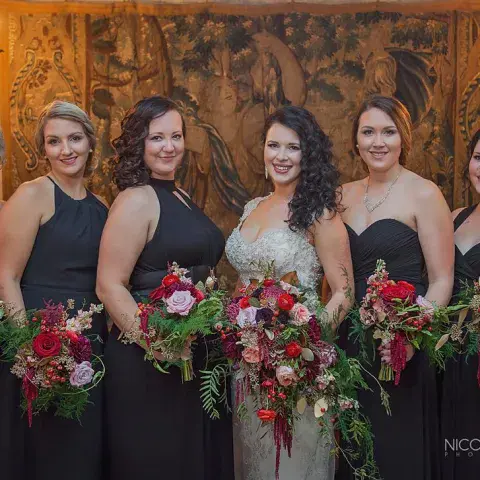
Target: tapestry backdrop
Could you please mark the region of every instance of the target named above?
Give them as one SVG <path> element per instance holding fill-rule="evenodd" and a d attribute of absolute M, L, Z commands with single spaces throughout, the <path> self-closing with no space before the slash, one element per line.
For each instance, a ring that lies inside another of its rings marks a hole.
<path fill-rule="evenodd" d="M 47 166 L 33 148 L 33 133 L 39 112 L 45 104 L 57 98 L 77 103 L 89 112 L 96 126 L 99 142 L 96 154 L 98 165 L 91 182 L 92 189 L 112 202 L 117 192 L 111 181 L 112 155 L 111 139 L 119 134 L 120 123 L 127 110 L 139 99 L 157 93 L 173 97 L 181 105 L 188 125 L 186 158 L 177 179 L 227 235 L 235 225 L 247 199 L 268 193 L 271 186 L 264 176 L 261 136 L 265 117 L 283 104 L 302 105 L 314 113 L 323 129 L 330 135 L 334 145 L 335 160 L 345 181 L 361 178 L 366 173 L 361 160 L 353 154 L 350 142 L 350 127 L 357 107 L 367 94 L 378 93 L 396 96 L 408 107 L 414 122 L 414 141 L 408 167 L 439 185 L 451 207 L 471 203 L 473 199 L 464 173 L 467 160 L 465 147 L 471 133 L 480 127 L 480 13 L 445 12 L 440 14 L 362 13 L 321 15 L 306 13 L 227 15 L 205 12 L 168 16 L 129 12 L 104 14 L 42 13 L 29 14 L 10 12 L 8 16 L 8 61 L 10 69 L 9 105 L 11 142 L 11 160 L 4 175 L 4 191 L 8 197 L 21 182 L 45 173 Z"/>

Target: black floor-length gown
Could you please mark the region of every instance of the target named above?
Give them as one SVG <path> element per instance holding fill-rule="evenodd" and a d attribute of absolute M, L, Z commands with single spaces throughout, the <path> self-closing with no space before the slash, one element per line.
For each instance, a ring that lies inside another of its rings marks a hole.
<path fill-rule="evenodd" d="M 442 466 L 442 480 L 473 480 L 478 478 L 480 470 L 480 450 L 476 451 L 480 446 L 480 401 L 480 388 L 477 381 L 478 355 L 467 358 L 459 355 L 455 359 L 448 362 L 443 377 L 441 404 L 441 418 Z M 457 247 L 455 254 L 455 281 L 453 302 L 464 282 L 472 283 L 480 277 L 480 243 L 472 247 L 463 255 Z M 454 224 L 455 231 L 474 212 L 476 204 L 461 211 L 455 219 Z M 461 441 L 463 439 L 468 439 L 460 444 L 461 448 L 455 450 L 456 440 Z"/>
<path fill-rule="evenodd" d="M 144 361 L 144 352 L 137 344 L 125 345 L 118 340 L 119 329 L 114 326 L 108 340 L 105 354 L 107 369 L 106 389 L 107 415 L 107 456 L 109 463 L 109 480 L 161 480 L 165 479 L 186 480 L 233 480 L 233 446 L 231 417 L 223 411 L 221 420 L 210 420 L 203 410 L 199 395 L 200 379 L 199 370 L 203 368 L 206 353 L 204 340 L 200 340 L 193 351 L 194 380 L 182 384 L 180 369 L 172 367 L 169 374 L 163 374 L 157 371 L 150 362 Z M 160 205 L 160 218 L 152 240 L 148 242 L 138 260 L 131 277 L 132 293 L 134 297 L 144 296 L 160 285 L 169 263 L 176 262 L 182 267 L 190 270 L 194 282 L 207 279 L 210 266 L 215 266 L 221 257 L 224 249 L 224 236 L 213 223 L 191 200 L 176 189 L 173 181 L 151 179 L 150 184 L 157 194 Z M 183 197 L 189 208 L 176 197 L 174 191 Z"/>
<path fill-rule="evenodd" d="M 10 372 L 7 364 L 3 364 L 0 375 L 0 479 L 5 480 L 63 480 L 67 478 L 74 480 L 102 480 L 103 444 L 102 428 L 103 404 L 103 388 L 102 383 L 90 391 L 90 400 L 94 404 L 88 405 L 80 423 L 76 420 L 57 417 L 51 412 L 45 412 L 33 417 L 32 428 L 28 427 L 27 415 L 22 416 L 20 407 L 21 399 L 20 381 Z M 75 299 L 75 310 L 99 301 L 95 294 L 95 286 L 99 247 L 102 231 L 108 215 L 107 209 L 90 191 L 83 200 L 74 200 L 54 184 L 55 210 L 53 217 L 40 227 L 21 281 L 21 289 L 26 309 L 43 308 L 46 300 L 66 304 L 68 299 Z M 95 314 L 91 330 L 85 332 L 91 339 L 94 353 L 101 356 L 107 333 L 106 323 L 104 314 Z"/>
<path fill-rule="evenodd" d="M 391 417 L 387 415 L 381 403 L 378 387 L 372 379 L 366 378 L 373 392 L 359 391 L 359 399 L 363 412 L 370 419 L 374 436 L 374 445 L 375 457 L 381 476 L 384 480 L 440 480 L 440 470 L 437 395 L 435 371 L 423 353 L 417 351 L 407 365 L 401 376 L 400 384 L 396 387 L 393 382 L 381 382 L 390 395 Z M 359 235 L 347 225 L 349 235 L 355 279 L 355 298 L 360 303 L 366 292 L 368 277 L 374 272 L 378 258 L 384 260 L 391 279 L 408 281 L 415 286 L 417 294 L 424 295 L 427 288 L 423 279 L 424 260 L 417 232 L 402 222 L 392 219 L 384 219 L 375 222 Z M 346 339 L 347 321 L 340 327 L 340 342 L 351 356 L 358 353 L 358 346 Z M 337 478 L 343 480 L 353 478 L 351 471 L 341 459 Z M 368 368 L 376 378 L 380 369 L 380 357 L 377 351 L 374 363 Z"/>

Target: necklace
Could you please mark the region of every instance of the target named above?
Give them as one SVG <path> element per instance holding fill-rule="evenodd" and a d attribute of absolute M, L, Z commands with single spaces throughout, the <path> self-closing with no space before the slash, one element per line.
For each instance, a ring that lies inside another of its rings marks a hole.
<path fill-rule="evenodd" d="M 365 188 L 365 192 L 363 200 L 365 206 L 368 212 L 371 213 L 383 203 L 388 197 L 393 187 L 394 186 L 403 170 L 403 168 L 402 168 L 395 179 L 392 182 L 388 188 L 384 196 L 379 200 L 375 203 L 372 204 L 368 198 L 369 180 L 368 180 Z"/>

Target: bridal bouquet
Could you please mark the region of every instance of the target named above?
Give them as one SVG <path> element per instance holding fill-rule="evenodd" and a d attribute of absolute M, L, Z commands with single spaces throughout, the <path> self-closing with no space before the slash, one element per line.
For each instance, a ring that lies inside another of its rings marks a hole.
<path fill-rule="evenodd" d="M 27 411 L 30 428 L 33 415 L 54 407 L 56 415 L 68 418 L 80 418 L 88 402 L 89 396 L 88 391 L 97 385 L 104 375 L 104 367 L 99 357 L 93 354 L 90 340 L 84 332 L 91 328 L 93 314 L 103 311 L 103 305 L 91 304 L 88 311 L 80 310 L 71 319 L 68 314 L 74 307 L 74 300 L 69 300 L 66 307 L 62 304 L 47 303 L 44 309 L 29 312 L 21 318 L 7 318 L 3 303 L 0 307 L 0 348 L 3 360 L 14 363 L 10 371 L 21 380 L 21 389 L 23 396 L 23 408 Z M 95 362 L 100 362 L 102 369 L 96 372 L 93 367 Z"/>
<path fill-rule="evenodd" d="M 192 344 L 196 339 L 198 335 L 208 335 L 214 331 L 214 326 L 223 311 L 223 306 L 222 302 L 223 292 L 214 290 L 215 279 L 212 274 L 204 284 L 200 282 L 194 285 L 191 279 L 186 277 L 188 270 L 181 268 L 174 262 L 169 268 L 169 273 L 164 277 L 161 285 L 150 293 L 148 299 L 138 303 L 138 328 L 125 332 L 122 339 L 124 343 L 136 343 L 140 345 L 146 350 L 145 359 L 151 361 L 156 369 L 163 373 L 169 373 L 168 368 L 173 365 L 180 368 L 182 376 L 182 381 L 191 381 L 193 377 L 192 356 Z"/>
<path fill-rule="evenodd" d="M 368 423 L 360 413 L 356 395 L 357 388 L 366 388 L 358 361 L 348 357 L 335 345 L 324 339 L 324 334 L 315 314 L 303 302 L 303 294 L 300 288 L 289 283 L 267 278 L 261 282 L 253 282 L 243 290 L 243 294 L 233 299 L 226 308 L 226 319 L 217 325 L 221 339 L 224 355 L 230 362 L 233 378 L 236 383 L 236 401 L 240 412 L 246 409 L 245 400 L 247 395 L 253 395 L 256 413 L 262 424 L 272 427 L 276 451 L 276 478 L 278 479 L 281 448 L 285 448 L 290 456 L 296 418 L 307 411 L 315 416 L 321 430 L 328 437 L 336 427 L 346 441 L 356 443 L 352 453 L 358 456 L 362 450 L 366 458 L 364 468 L 375 469 L 373 458 L 373 442 Z M 206 411 L 215 416 L 215 396 L 219 394 L 219 377 L 225 373 L 225 366 L 218 366 L 210 372 L 203 372 L 202 398 Z"/>
<path fill-rule="evenodd" d="M 373 329 L 373 338 L 381 341 L 380 349 L 390 350 L 390 356 L 383 356 L 378 380 L 389 381 L 394 380 L 395 385 L 399 384 L 402 373 L 406 366 L 407 358 L 407 346 L 408 342 L 417 350 L 423 349 L 429 356 L 432 361 L 440 366 L 444 365 L 445 358 L 452 355 L 454 351 L 453 346 L 439 343 L 448 328 L 448 316 L 456 312 L 461 307 L 436 307 L 421 296 L 416 294 L 415 287 L 409 283 L 401 280 L 396 282 L 390 279 L 384 260 L 379 259 L 375 271 L 368 279 L 367 283 L 368 287 L 365 295 L 358 310 L 358 317 L 353 330 L 365 341 L 364 334 L 366 330 Z"/>

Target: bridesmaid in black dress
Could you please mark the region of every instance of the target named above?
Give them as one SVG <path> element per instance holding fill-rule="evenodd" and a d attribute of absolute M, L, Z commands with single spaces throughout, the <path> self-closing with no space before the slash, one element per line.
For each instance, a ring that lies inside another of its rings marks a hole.
<path fill-rule="evenodd" d="M 168 375 L 160 373 L 150 363 L 144 361 L 144 351 L 137 344 L 125 345 L 118 338 L 120 333 L 134 327 L 138 299 L 160 285 L 169 263 L 176 262 L 182 267 L 190 270 L 194 281 L 205 280 L 211 267 L 216 265 L 223 253 L 224 239 L 221 232 L 184 192 L 175 186 L 174 175 L 182 160 L 185 147 L 185 125 L 175 103 L 166 98 L 155 96 L 139 101 L 123 120 L 121 136 L 113 142 L 117 152 L 115 179 L 120 191 L 113 205 L 101 242 L 97 284 L 97 291 L 114 323 L 106 348 L 107 456 L 109 464 L 108 478 L 112 480 L 149 480 L 159 478 L 184 480 L 233 480 L 233 448 L 231 418 L 224 412 L 222 420 L 211 421 L 202 409 L 199 392 L 199 369 L 203 368 L 206 352 L 202 341 L 194 350 L 193 364 L 195 380 L 182 384 L 180 370 L 173 368 Z"/>
<path fill-rule="evenodd" d="M 342 216 L 349 232 L 355 279 L 355 299 L 360 302 L 366 292 L 366 279 L 374 271 L 377 259 L 384 259 L 392 280 L 406 280 L 415 285 L 418 294 L 439 305 L 447 305 L 450 299 L 453 281 L 453 231 L 448 207 L 439 189 L 432 183 L 403 167 L 411 146 L 411 121 L 408 112 L 402 104 L 393 98 L 376 96 L 365 102 L 360 109 L 353 126 L 354 150 L 361 156 L 369 171 L 368 178 L 344 185 L 343 190 L 344 212 Z M 413 347 L 408 345 L 407 367 L 403 373 L 399 386 L 383 382 L 389 394 L 392 416 L 388 417 L 380 401 L 379 391 L 374 382 L 369 382 L 373 392 L 360 391 L 359 400 L 365 413 L 371 421 L 374 438 L 375 456 L 381 477 L 386 480 L 438 480 L 440 476 L 440 462 L 436 379 L 434 370 L 421 352 L 413 353 Z M 351 355 L 357 353 L 357 347 L 345 338 L 348 325 L 345 321 L 340 330 L 342 341 Z M 370 368 L 372 375 L 378 376 L 381 355 L 376 355 L 376 360 Z M 342 463 L 338 476 L 342 479 L 351 478 L 351 472 Z M 424 262 L 429 280 L 428 286 L 423 276 Z"/>
<path fill-rule="evenodd" d="M 477 379 L 478 355 L 468 358 L 461 356 L 448 363 L 444 373 L 443 382 L 441 409 L 441 435 L 443 459 L 443 480 L 460 480 L 477 478 L 480 470 L 480 452 L 475 450 L 479 448 L 480 428 L 480 389 Z M 480 278 L 480 211 L 478 204 L 465 208 L 458 209 L 453 212 L 456 250 L 455 255 L 455 272 L 454 297 L 465 282 L 472 283 Z M 470 156 L 469 173 L 471 184 L 476 191 L 480 194 L 480 130 L 478 130 L 471 140 L 468 151 Z M 460 445 L 466 450 L 458 449 L 454 451 L 451 446 L 455 444 L 455 440 L 468 439 Z M 474 441 L 470 448 L 470 440 Z"/>
<path fill-rule="evenodd" d="M 101 234 L 107 218 L 107 208 L 102 201 L 84 187 L 84 179 L 92 172 L 93 152 L 96 142 L 92 123 L 86 114 L 75 105 L 65 102 L 55 101 L 44 109 L 38 121 L 36 140 L 39 153 L 46 157 L 52 171 L 47 175 L 22 184 L 0 212 L 0 298 L 18 315 L 26 309 L 42 308 L 47 300 L 66 303 L 68 299 L 75 299 L 75 309 L 81 309 L 83 304 L 100 303 L 95 294 L 96 271 Z M 102 420 L 103 404 L 102 383 L 90 391 L 92 403 L 87 408 L 80 422 L 55 416 L 52 411 L 35 416 L 30 429 L 25 415 L 22 419 L 20 407 L 20 382 L 4 364 L 0 374 L 0 468 L 2 480 L 62 480 L 66 477 L 77 480 L 102 480 Z M 102 354 L 102 342 L 106 339 L 107 329 L 104 315 L 96 315 L 88 335 L 92 335 L 92 348 L 97 355 Z"/>

